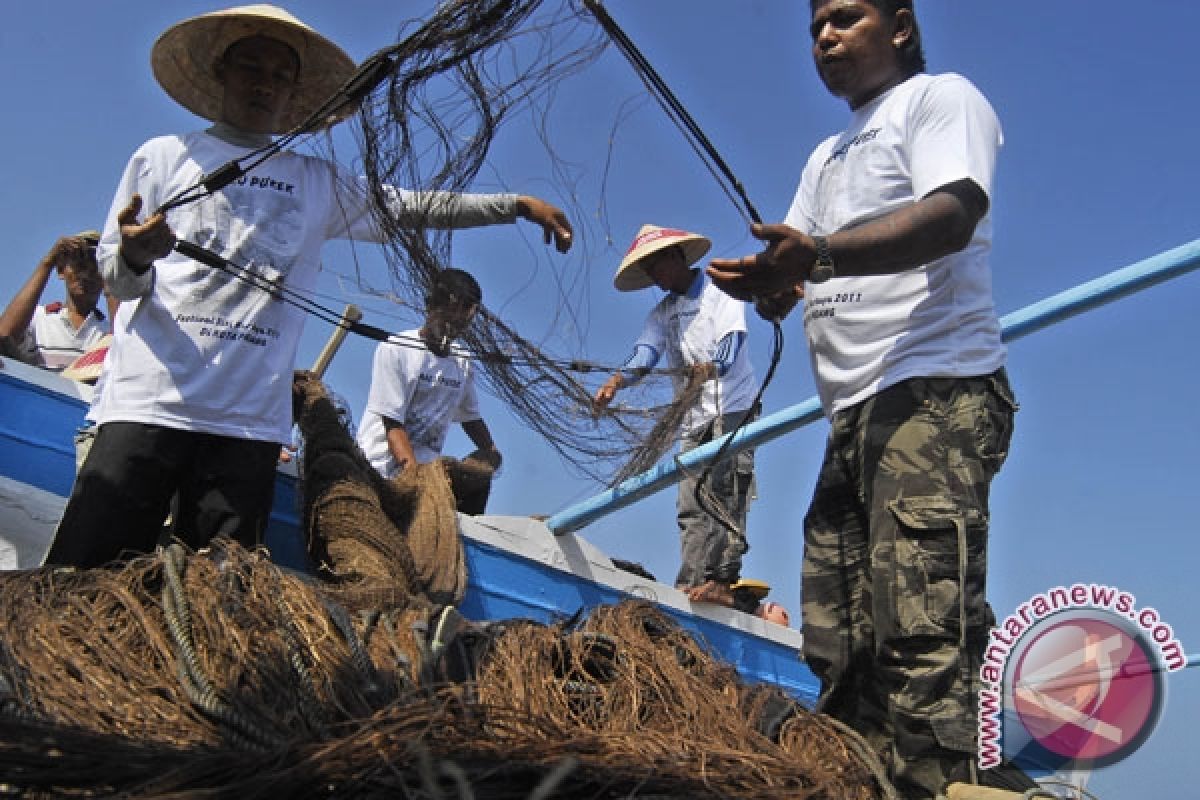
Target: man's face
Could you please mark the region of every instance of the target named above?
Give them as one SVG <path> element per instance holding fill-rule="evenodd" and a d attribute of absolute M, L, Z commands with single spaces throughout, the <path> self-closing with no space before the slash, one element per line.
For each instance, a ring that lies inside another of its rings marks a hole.
<path fill-rule="evenodd" d="M 657 287 L 665 291 L 673 291 L 677 293 L 686 292 L 691 283 L 692 278 L 691 271 L 686 264 L 685 256 L 679 246 L 671 246 L 655 252 L 645 257 L 642 261 L 642 267 Z"/>
<path fill-rule="evenodd" d="M 76 306 L 85 312 L 95 307 L 103 288 L 103 281 L 94 261 L 81 261 L 77 259 L 72 259 L 58 265 L 58 273 L 64 283 L 68 295 Z"/>
<path fill-rule="evenodd" d="M 438 356 L 445 356 L 449 354 L 451 343 L 463 335 L 469 327 L 478 310 L 478 304 L 452 303 L 448 305 L 430 308 L 427 312 L 426 322 L 421 331 L 428 347 Z"/>
<path fill-rule="evenodd" d="M 898 47 L 911 32 L 911 26 L 903 24 L 911 19 L 908 11 L 902 10 L 893 17 L 884 15 L 868 0 L 819 0 L 814 6 L 810 29 L 813 45 L 813 55 L 818 73 L 830 93 L 846 100 L 852 109 L 860 107 L 903 78 Z"/>
<path fill-rule="evenodd" d="M 299 64 L 295 52 L 283 42 L 263 36 L 256 36 L 240 40 L 230 46 L 217 67 L 217 74 L 224 87 L 221 121 L 241 130 L 256 133 L 279 133 L 278 122 L 290 101 L 297 82 Z"/>

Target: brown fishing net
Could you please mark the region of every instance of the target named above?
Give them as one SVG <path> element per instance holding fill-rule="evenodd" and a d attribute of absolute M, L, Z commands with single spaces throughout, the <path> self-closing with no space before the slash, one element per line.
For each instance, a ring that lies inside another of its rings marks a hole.
<path fill-rule="evenodd" d="M 432 596 L 462 597 L 465 575 L 446 465 L 433 464 L 402 482 L 384 482 L 365 464 L 319 382 L 303 376 L 295 384 L 304 448 L 305 525 L 311 553 L 320 565 L 316 579 L 281 570 L 260 550 L 252 553 L 224 540 L 197 554 L 177 545 L 111 568 L 80 571 L 50 568 L 0 574 L 0 793 L 26 796 L 265 797 L 543 798 L 874 798 L 883 795 L 857 742 L 771 686 L 749 686 L 653 605 L 638 600 L 596 609 L 585 619 L 544 625 L 526 620 L 473 624 Z"/>
<path fill-rule="evenodd" d="M 538 271 L 524 279 L 554 293 L 536 320 L 522 319 L 520 326 L 483 307 L 461 339 L 478 363 L 477 382 L 577 471 L 610 486 L 655 464 L 676 442 L 680 417 L 694 399 L 676 397 L 675 380 L 683 374 L 662 364 L 621 395 L 621 403 L 598 412 L 591 405 L 596 388 L 619 365 L 588 361 L 588 273 L 595 266 L 608 272 L 619 259 L 603 219 L 603 191 L 594 198 L 579 185 L 585 171 L 579 153 L 559 154 L 565 144 L 552 135 L 551 111 L 557 94 L 570 92 L 569 78 L 599 58 L 609 41 L 580 0 L 447 0 L 425 19 L 405 23 L 396 39 L 393 74 L 365 98 L 355 122 L 360 153 L 354 160 L 369 181 L 372 213 L 386 240 L 383 251 L 389 267 L 390 286 L 377 288 L 357 274 L 357 290 L 420 312 L 436 272 L 457 265 L 452 253 L 453 232 L 430 225 L 429 211 L 439 205 L 437 191 L 473 191 L 480 176 L 503 183 L 487 160 L 502 129 L 520 113 L 530 117 L 516 145 L 545 153 L 547 200 L 564 208 L 575 227 L 570 260 L 555 256 L 543 264 L 533 248 L 527 263 L 502 265 L 509 272 Z M 422 191 L 401 209 L 384 187 L 411 187 Z M 592 153 L 590 160 L 604 161 L 604 153 Z M 623 244 L 633 231 L 615 236 Z M 545 334 L 530 332 L 536 324 Z"/>

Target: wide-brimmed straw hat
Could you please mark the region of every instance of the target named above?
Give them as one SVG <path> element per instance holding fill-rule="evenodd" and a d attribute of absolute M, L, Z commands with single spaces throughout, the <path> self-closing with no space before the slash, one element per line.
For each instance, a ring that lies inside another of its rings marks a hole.
<path fill-rule="evenodd" d="M 64 377 L 83 383 L 94 383 L 100 376 L 104 361 L 112 342 L 112 334 L 106 334 L 97 344 L 76 359 L 60 373 Z"/>
<path fill-rule="evenodd" d="M 164 32 L 155 43 L 151 56 L 153 75 L 167 93 L 182 106 L 205 119 L 217 122 L 221 111 L 223 88 L 216 75 L 216 65 L 230 45 L 244 37 L 265 36 L 285 43 L 296 52 L 301 66 L 288 108 L 281 115 L 279 133 L 290 130 L 304 121 L 355 73 L 355 63 L 342 49 L 285 10 L 269 4 L 253 4 L 208 13 L 179 22 Z M 338 118 L 346 116 L 354 109 L 346 109 Z M 336 122 L 337 118 L 324 121 L 324 126 Z"/>
<path fill-rule="evenodd" d="M 647 224 L 642 226 L 618 268 L 614 278 L 614 287 L 620 291 L 634 291 L 653 285 L 653 281 L 642 265 L 644 259 L 654 253 L 674 245 L 679 245 L 684 255 L 685 265 L 689 267 L 705 255 L 711 247 L 711 242 L 707 237 L 681 230 Z"/>

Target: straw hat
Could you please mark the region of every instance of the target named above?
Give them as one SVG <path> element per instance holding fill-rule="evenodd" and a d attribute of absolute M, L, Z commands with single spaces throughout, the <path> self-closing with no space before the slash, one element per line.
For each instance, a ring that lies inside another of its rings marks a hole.
<path fill-rule="evenodd" d="M 77 358 L 60 373 L 63 377 L 83 383 L 94 383 L 100 376 L 104 361 L 112 342 L 112 334 L 106 334 L 98 343 L 85 353 Z"/>
<path fill-rule="evenodd" d="M 280 117 L 281 132 L 289 130 L 302 122 L 347 81 L 356 69 L 354 61 L 339 47 L 281 8 L 266 3 L 231 8 L 197 16 L 175 24 L 159 37 L 152 50 L 151 59 L 154 76 L 167 93 L 182 106 L 203 118 L 216 121 L 220 115 L 223 91 L 214 67 L 231 44 L 243 38 L 261 35 L 284 42 L 297 53 L 300 63 L 298 78 L 289 106 Z M 325 124 L 333 124 L 338 119 L 329 119 Z"/>
<path fill-rule="evenodd" d="M 685 265 L 689 267 L 705 255 L 711 247 L 711 241 L 706 237 L 681 230 L 661 227 L 647 224 L 642 226 L 618 268 L 614 280 L 614 287 L 620 291 L 632 291 L 652 286 L 653 281 L 640 262 L 646 257 L 665 248 L 675 245 L 681 245 L 685 260 Z"/>

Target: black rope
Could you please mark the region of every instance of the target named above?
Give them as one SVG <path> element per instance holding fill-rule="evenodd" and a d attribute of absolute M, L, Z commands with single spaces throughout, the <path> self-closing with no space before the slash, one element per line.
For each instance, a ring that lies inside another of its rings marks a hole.
<path fill-rule="evenodd" d="M 260 289 L 311 316 L 352 333 L 374 341 L 420 349 L 426 347 L 418 340 L 406 341 L 404 337 L 365 322 L 344 320 L 339 312 L 314 300 L 297 290 L 275 282 L 206 248 L 185 240 L 176 240 L 175 250 L 191 259 L 226 273 L 235 279 Z M 527 366 L 553 366 L 565 371 L 582 373 L 610 372 L 617 368 L 609 365 L 577 359 L 558 359 L 547 357 L 519 357 L 496 351 L 478 353 L 463 351 L 459 354 L 479 362 Z M 680 374 L 681 369 L 646 369 L 647 374 L 668 375 Z"/>
<path fill-rule="evenodd" d="M 614 43 L 628 59 L 635 71 L 667 114 L 678 125 L 688 138 L 694 149 L 702 150 L 701 156 L 708 157 L 710 170 L 714 168 L 727 183 L 727 190 L 732 190 L 743 205 L 746 214 L 753 222 L 761 223 L 762 219 L 748 197 L 743 185 L 690 114 L 674 94 L 649 62 L 607 12 L 600 0 L 584 0 L 584 5 L 593 15 Z"/>
<path fill-rule="evenodd" d="M 728 195 L 731 190 L 743 204 L 746 215 L 754 222 L 761 224 L 763 220 L 748 197 L 743 185 L 690 114 L 666 84 L 650 63 L 603 7 L 601 0 L 583 0 L 585 6 L 594 16 L 616 46 L 626 57 L 651 94 L 680 129 L 714 175 L 723 180 L 722 186 Z M 730 534 L 741 535 L 735 520 L 730 520 L 714 502 L 707 485 L 715 465 L 719 463 L 732 443 L 737 433 L 742 430 L 753 416 L 753 411 L 761 407 L 761 398 L 773 378 L 782 355 L 784 338 L 779 318 L 769 320 L 773 328 L 773 342 L 768 370 L 748 413 L 741 420 L 706 466 L 695 486 L 694 498 L 698 506 L 721 524 Z"/>

